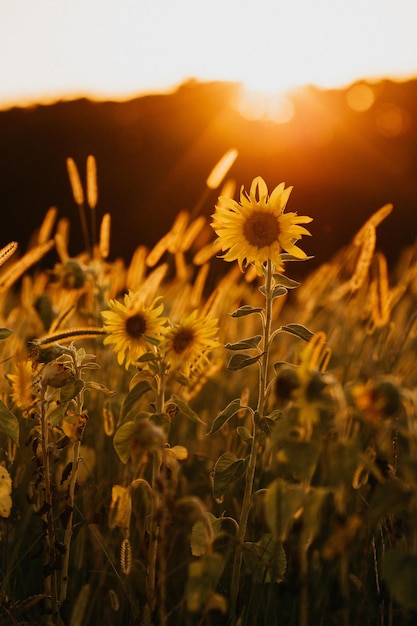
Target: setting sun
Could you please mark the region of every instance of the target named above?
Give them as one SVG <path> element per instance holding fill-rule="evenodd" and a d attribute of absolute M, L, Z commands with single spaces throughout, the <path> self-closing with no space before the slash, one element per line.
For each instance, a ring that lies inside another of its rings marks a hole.
<path fill-rule="evenodd" d="M 260 0 L 256 3 L 245 0 L 212 0 L 211 4 L 180 0 L 174 3 L 146 0 L 139 2 L 128 0 L 124 3 L 74 0 L 60 3 L 44 0 L 34 3 L 24 0 L 18 3 L 8 1 L 2 6 L 0 25 L 0 50 L 3 71 L 0 92 L 0 105 L 46 101 L 83 95 L 98 98 L 124 98 L 147 92 L 171 90 L 186 79 L 236 81 L 257 92 L 281 92 L 299 85 L 312 84 L 325 88 L 344 86 L 360 78 L 409 77 L 417 73 L 417 45 L 414 31 L 417 20 L 417 4 L 404 0 L 355 0 L 349 3 L 321 0 L 309 3 L 302 0 Z M 286 101 L 276 104 L 284 117 L 291 115 Z"/>

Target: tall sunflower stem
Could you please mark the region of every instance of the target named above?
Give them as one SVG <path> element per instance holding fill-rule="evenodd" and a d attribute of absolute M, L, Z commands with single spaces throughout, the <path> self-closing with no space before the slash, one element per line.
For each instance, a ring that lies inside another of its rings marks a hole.
<path fill-rule="evenodd" d="M 165 593 L 157 594 L 157 582 L 158 556 L 160 545 L 161 533 L 163 526 L 163 522 L 159 518 L 161 512 L 163 511 L 161 489 L 161 468 L 163 463 L 164 451 L 159 449 L 152 451 L 152 496 L 148 556 L 148 564 L 146 580 L 147 602 L 145 609 L 144 622 L 145 626 L 150 626 L 155 618 L 155 614 L 157 606 L 160 619 L 161 626 L 165 626 L 166 621 L 165 610 Z M 165 400 L 165 367 L 162 362 L 159 373 L 157 377 L 157 395 L 155 405 L 156 414 L 159 414 L 163 412 Z"/>
<path fill-rule="evenodd" d="M 260 363 L 257 408 L 253 420 L 252 444 L 246 473 L 244 494 L 236 540 L 236 545 L 232 572 L 231 591 L 231 622 L 232 626 L 237 623 L 237 609 L 244 542 L 246 537 L 249 515 L 252 504 L 252 500 L 258 454 L 260 443 L 261 431 L 258 420 L 264 416 L 265 408 L 266 394 L 268 383 L 269 347 L 271 340 L 271 334 L 273 293 L 273 264 L 269 259 L 266 266 L 265 285 L 265 311 L 263 321 L 263 353 Z"/>
<path fill-rule="evenodd" d="M 73 520 L 76 488 L 80 455 L 81 439 L 77 439 L 73 444 L 72 457 L 72 468 L 68 492 L 68 498 L 67 503 L 69 512 L 64 535 L 64 543 L 65 549 L 61 572 L 59 596 L 61 605 L 65 600 L 67 596 L 69 579 L 69 571 L 70 553 L 73 530 Z M 83 402 L 84 396 L 82 391 L 76 396 L 76 413 L 81 414 L 83 410 Z M 81 372 L 77 364 L 76 354 L 71 354 L 76 379 L 80 378 Z"/>
<path fill-rule="evenodd" d="M 50 585 L 50 597 L 51 619 L 53 624 L 59 624 L 59 604 L 57 580 L 56 559 L 56 551 L 55 544 L 56 540 L 54 519 L 53 514 L 53 505 L 51 475 L 49 437 L 47 415 L 47 402 L 45 399 L 45 389 L 41 390 L 40 404 L 41 440 L 43 463 L 45 493 L 46 523 L 46 530 L 47 568 L 51 571 L 50 575 L 46 580 L 46 585 Z"/>

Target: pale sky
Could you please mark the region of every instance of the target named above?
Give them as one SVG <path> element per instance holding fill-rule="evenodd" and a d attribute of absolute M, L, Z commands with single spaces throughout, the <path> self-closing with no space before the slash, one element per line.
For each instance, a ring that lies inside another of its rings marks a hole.
<path fill-rule="evenodd" d="M 123 98 L 145 93 L 172 89 L 187 79 L 239 81 L 253 88 L 275 91 L 309 83 L 324 87 L 344 86 L 360 78 L 377 79 L 386 76 L 399 79 L 417 76 L 417 0 L 210 0 L 19 0 L 0 0 L 0 107 L 81 96 Z"/>

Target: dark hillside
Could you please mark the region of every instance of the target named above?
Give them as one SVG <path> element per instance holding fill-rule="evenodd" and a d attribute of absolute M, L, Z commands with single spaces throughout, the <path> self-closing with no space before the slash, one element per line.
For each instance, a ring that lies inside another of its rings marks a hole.
<path fill-rule="evenodd" d="M 351 237 L 353 233 L 371 213 L 387 202 L 394 202 L 394 211 L 378 229 L 379 246 L 393 263 L 403 245 L 413 242 L 417 232 L 417 80 L 401 83 L 385 81 L 372 85 L 376 101 L 367 112 L 356 112 L 349 108 L 344 90 L 321 91 L 312 87 L 293 95 L 295 114 L 289 123 L 280 125 L 262 121 L 247 121 L 232 106 L 239 87 L 233 84 L 189 82 L 172 94 L 147 96 L 121 103 L 80 100 L 30 108 L 14 108 L 0 113 L 0 203 L 2 219 L 1 246 L 16 238 L 24 247 L 50 205 L 58 206 L 60 216 L 68 216 L 72 221 L 71 252 L 75 254 L 82 250 L 77 217 L 66 173 L 65 158 L 72 155 L 83 175 L 87 154 L 94 153 L 98 164 L 99 188 L 99 215 L 110 210 L 113 217 L 112 257 L 123 256 L 128 260 L 138 244 L 152 245 L 163 235 L 178 210 L 193 207 L 203 191 L 205 179 L 211 168 L 227 149 L 234 147 L 239 150 L 239 157 L 230 173 L 237 183 L 248 186 L 255 175 L 263 175 L 270 188 L 282 181 L 295 186 L 288 209 L 313 216 L 312 230 L 314 237 L 308 244 L 308 252 L 315 255 L 317 264 L 323 262 Z M 216 198 L 215 191 L 202 210 L 208 215 L 212 212 Z"/>

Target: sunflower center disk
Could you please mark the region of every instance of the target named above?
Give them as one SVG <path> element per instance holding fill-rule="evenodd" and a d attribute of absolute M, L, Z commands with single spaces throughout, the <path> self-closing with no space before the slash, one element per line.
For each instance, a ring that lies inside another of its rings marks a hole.
<path fill-rule="evenodd" d="M 184 351 L 193 340 L 194 338 L 193 332 L 189 329 L 182 329 L 176 333 L 173 339 L 173 347 L 174 351 L 178 354 L 182 354 Z"/>
<path fill-rule="evenodd" d="M 278 236 L 280 232 L 279 222 L 277 217 L 271 213 L 263 211 L 254 211 L 246 220 L 243 226 L 243 233 L 248 243 L 253 246 L 260 248 L 271 245 L 278 240 Z"/>
<path fill-rule="evenodd" d="M 146 321 L 141 314 L 136 314 L 126 319 L 125 325 L 126 333 L 133 339 L 138 339 L 142 337 L 146 330 Z"/>

